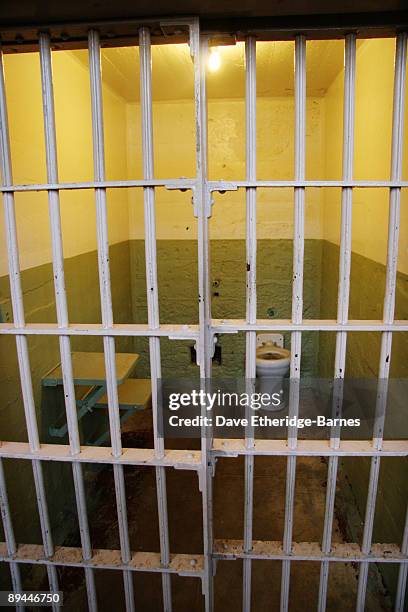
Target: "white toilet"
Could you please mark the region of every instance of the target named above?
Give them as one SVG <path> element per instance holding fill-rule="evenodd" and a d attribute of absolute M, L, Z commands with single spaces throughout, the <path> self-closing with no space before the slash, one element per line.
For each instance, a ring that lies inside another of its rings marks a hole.
<path fill-rule="evenodd" d="M 272 404 L 263 408 L 266 410 L 280 411 L 285 407 L 285 399 L 282 392 L 283 388 L 283 379 L 288 375 L 290 366 L 290 351 L 283 347 L 283 334 L 257 334 L 256 367 L 257 387 L 258 392 L 272 395 L 275 393 L 281 393 L 281 404 L 276 406 Z"/>

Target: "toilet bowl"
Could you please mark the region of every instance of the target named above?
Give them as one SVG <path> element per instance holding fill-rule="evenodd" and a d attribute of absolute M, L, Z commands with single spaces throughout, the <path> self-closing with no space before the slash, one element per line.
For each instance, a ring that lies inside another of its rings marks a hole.
<path fill-rule="evenodd" d="M 283 389 L 283 380 L 289 374 L 290 360 L 290 351 L 280 346 L 273 342 L 268 334 L 258 334 L 257 338 L 256 365 L 257 389 L 260 393 L 267 393 L 271 396 L 276 393 L 280 393 L 281 401 L 279 405 L 274 405 L 274 401 L 263 409 L 277 411 L 284 409 L 286 404 Z M 280 336 L 282 345 L 284 337 Z"/>

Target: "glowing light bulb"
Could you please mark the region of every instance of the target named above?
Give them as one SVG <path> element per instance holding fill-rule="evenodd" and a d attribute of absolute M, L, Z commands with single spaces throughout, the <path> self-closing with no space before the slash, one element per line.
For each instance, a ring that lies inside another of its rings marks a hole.
<path fill-rule="evenodd" d="M 220 54 L 216 48 L 213 48 L 210 53 L 208 60 L 208 67 L 210 71 L 214 72 L 218 70 L 220 68 L 221 64 L 221 59 Z"/>

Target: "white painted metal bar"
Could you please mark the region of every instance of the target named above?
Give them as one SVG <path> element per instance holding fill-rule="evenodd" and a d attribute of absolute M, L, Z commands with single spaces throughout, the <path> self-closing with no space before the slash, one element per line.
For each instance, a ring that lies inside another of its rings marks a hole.
<path fill-rule="evenodd" d="M 51 183 L 58 182 L 58 170 L 54 102 L 51 52 L 49 34 L 41 33 L 39 39 L 43 103 L 43 112 L 46 150 L 47 180 Z M 53 270 L 56 306 L 58 326 L 63 328 L 69 326 L 64 270 L 63 246 L 61 225 L 59 191 L 53 190 L 48 192 L 52 248 Z M 60 336 L 59 340 L 68 431 L 71 453 L 76 454 L 80 452 L 80 447 L 75 392 L 73 380 L 70 340 L 69 336 Z M 73 463 L 72 468 L 79 528 L 84 559 L 90 559 L 92 555 L 82 468 L 81 464 Z M 86 567 L 85 572 L 88 602 L 89 610 L 97 610 L 97 602 L 93 570 Z"/>
<path fill-rule="evenodd" d="M 0 335 L 22 335 L 79 336 L 104 336 L 149 337 L 154 335 L 181 340 L 196 340 L 199 336 L 199 328 L 195 325 L 162 325 L 156 330 L 150 329 L 147 325 L 139 324 L 116 324 L 109 328 L 105 328 L 98 324 L 71 324 L 64 328 L 52 323 L 31 324 L 27 323 L 23 328 L 7 323 L 0 323 Z M 408 331 L 408 320 L 395 320 L 390 325 L 382 320 L 355 320 L 349 319 L 347 323 L 341 324 L 334 319 L 303 319 L 300 324 L 295 324 L 289 319 L 258 319 L 256 323 L 250 324 L 244 319 L 212 319 L 211 331 L 215 334 L 232 333 L 242 331 L 347 331 L 358 332 L 377 331 L 404 332 Z"/>
<path fill-rule="evenodd" d="M 305 175 L 306 121 L 306 41 L 304 36 L 300 35 L 295 38 L 295 180 L 304 180 Z M 305 191 L 303 187 L 297 187 L 294 194 L 294 228 L 292 310 L 292 320 L 294 324 L 301 323 L 303 314 L 303 271 L 304 249 L 304 213 Z M 291 353 L 289 403 L 289 416 L 296 416 L 299 411 L 299 391 L 301 348 L 301 331 L 296 331 L 291 333 Z M 296 456 L 290 456 L 287 460 L 287 471 L 285 504 L 284 549 L 285 553 L 289 553 L 292 546 L 293 519 L 296 471 Z M 290 566 L 290 560 L 285 560 L 282 564 L 281 599 L 280 604 L 281 612 L 287 612 L 289 604 Z M 297 432 L 295 427 L 288 427 L 288 444 L 289 448 L 295 448 L 297 443 Z"/>
<path fill-rule="evenodd" d="M 399 570 L 397 588 L 395 606 L 395 612 L 404 612 L 407 582 L 408 572 L 408 564 L 401 564 Z M 408 505 L 406 514 L 405 523 L 402 541 L 401 546 L 401 554 L 408 558 Z"/>
<path fill-rule="evenodd" d="M 256 38 L 250 35 L 245 42 L 246 106 L 246 180 L 256 180 Z M 256 274 L 256 252 L 257 248 L 256 219 L 256 187 L 248 187 L 246 191 L 246 317 L 247 323 L 255 323 L 257 315 Z M 252 546 L 254 455 L 245 455 L 245 464 L 244 546 L 246 552 L 250 552 Z M 246 333 L 245 374 L 249 394 L 254 390 L 254 383 L 256 376 L 256 331 L 250 331 Z M 251 584 L 252 562 L 250 558 L 245 558 L 243 562 L 243 612 L 249 612 L 251 608 Z M 254 441 L 253 428 L 247 428 L 245 432 L 245 444 L 247 448 L 253 447 Z M 246 418 L 250 419 L 249 413 Z M 251 409 L 247 408 L 247 413 Z"/>
<path fill-rule="evenodd" d="M 144 27 L 139 30 L 140 80 L 141 102 L 142 136 L 143 176 L 145 180 L 153 179 L 154 173 L 152 91 L 152 67 L 150 29 Z M 155 203 L 154 187 L 144 187 L 145 248 L 147 295 L 148 319 L 149 327 L 155 329 L 159 327 L 159 306 L 156 240 Z M 153 336 L 149 338 L 150 371 L 152 391 L 153 430 L 156 458 L 162 458 L 164 454 L 164 440 L 163 431 L 159 424 L 162 414 L 159 415 L 158 386 L 161 375 L 161 365 L 160 338 Z M 161 562 L 166 568 L 170 561 L 166 479 L 165 467 L 156 466 L 156 486 L 158 509 Z M 162 573 L 163 605 L 165 612 L 171 612 L 172 606 L 170 573 Z"/>
<path fill-rule="evenodd" d="M 347 323 L 341 324 L 337 320 L 319 319 L 303 319 L 301 323 L 294 324 L 291 319 L 258 319 L 255 324 L 249 324 L 243 319 L 212 319 L 212 326 L 213 333 L 232 333 L 240 331 L 280 331 L 350 331 L 354 332 L 381 331 L 390 331 L 394 332 L 403 331 L 408 331 L 408 321 L 404 320 L 396 320 L 390 324 L 386 323 L 382 320 L 355 320 L 349 319 Z M 4 327 L 4 333 L 8 333 L 9 329 Z M 0 334 L 2 329 L 0 325 Z"/>
<path fill-rule="evenodd" d="M 336 455 L 339 456 L 406 456 L 408 453 L 408 440 L 394 440 L 384 441 L 381 449 L 375 449 L 370 440 L 342 440 L 338 448 L 332 448 L 327 442 L 327 440 L 304 439 L 298 440 L 297 448 L 290 448 L 287 443 L 287 440 L 256 440 L 252 448 L 246 448 L 244 441 L 240 439 L 214 439 L 213 452 L 214 456 L 233 457 L 249 454 L 271 456 L 313 456 L 328 457 Z M 2 451 L 0 446 L 0 457 Z"/>
<path fill-rule="evenodd" d="M 104 569 L 121 570 L 129 568 L 131 572 L 144 572 L 161 573 L 166 572 L 183 576 L 202 578 L 203 574 L 204 560 L 203 555 L 183 554 L 171 555 L 171 562 L 169 568 L 163 568 L 160 562 L 160 554 L 152 552 L 132 552 L 132 562 L 128 565 L 124 565 L 121 560 L 121 552 L 117 550 L 96 549 L 92 558 L 86 562 L 81 560 L 81 550 L 74 547 L 60 547 L 53 558 L 49 559 L 44 557 L 42 548 L 37 545 L 25 544 L 23 549 L 18 550 L 13 559 L 8 555 L 6 544 L 0 541 L 0 561 L 13 562 L 17 565 L 26 563 L 44 565 L 54 564 L 58 566 L 69 567 L 89 567 L 97 569 Z M 228 560 L 241 559 L 248 555 L 253 559 L 264 560 L 273 560 L 312 561 L 316 562 L 325 561 L 332 563 L 383 563 L 392 564 L 399 563 L 403 567 L 408 567 L 408 557 L 401 555 L 398 545 L 389 543 L 377 543 L 372 545 L 372 551 L 370 555 L 364 555 L 358 545 L 353 543 L 333 543 L 332 552 L 328 555 L 322 554 L 320 542 L 293 542 L 293 552 L 289 555 L 283 553 L 282 541 L 253 541 L 253 547 L 251 553 L 244 553 L 243 540 L 214 540 L 214 560 Z"/>
<path fill-rule="evenodd" d="M 82 446 L 80 454 L 73 456 L 70 452 L 70 446 L 59 444 L 43 444 L 34 454 L 27 443 L 3 441 L 0 446 L 0 457 L 7 458 L 30 459 L 37 458 L 43 461 L 57 461 L 87 463 L 114 464 L 149 466 L 161 465 L 186 470 L 195 470 L 199 471 L 202 460 L 201 451 L 177 450 L 166 450 L 163 459 L 157 460 L 153 449 L 146 449 L 124 448 L 122 456 L 114 458 L 107 447 L 89 446 Z M 339 449 L 333 449 L 327 444 L 327 440 L 299 440 L 296 448 L 292 449 L 288 447 L 287 440 L 255 440 L 253 448 L 246 448 L 244 440 L 238 439 L 214 439 L 212 456 L 236 456 L 248 454 L 272 456 L 329 456 L 333 455 L 344 456 L 408 456 L 408 440 L 396 440 L 384 441 L 381 449 L 375 449 L 370 440 L 359 440 L 341 441 Z"/>
<path fill-rule="evenodd" d="M 279 560 L 290 559 L 296 561 L 313 561 L 317 562 L 326 560 L 332 563 L 400 563 L 402 567 L 408 567 L 408 558 L 400 553 L 399 547 L 395 544 L 385 543 L 373 544 L 371 555 L 363 555 L 358 545 L 351 543 L 334 543 L 331 555 L 323 555 L 319 542 L 293 542 L 293 554 L 287 555 L 283 552 L 282 541 L 254 541 L 250 555 L 252 559 L 267 560 Z M 23 550 L 18 550 L 13 560 L 18 565 L 26 563 L 43 565 L 52 564 L 68 567 L 90 567 L 98 569 L 105 569 L 120 570 L 128 567 L 121 562 L 121 554 L 119 550 L 96 549 L 91 560 L 85 562 L 81 560 L 81 550 L 74 547 L 59 547 L 58 551 L 52 559 L 45 558 L 42 549 L 37 545 L 25 544 Z M 203 574 L 203 555 L 183 554 L 172 555 L 170 567 L 162 568 L 160 561 L 160 555 L 156 553 L 139 551 L 132 554 L 132 560 L 129 567 L 132 572 L 149 572 L 160 573 L 167 572 L 178 575 L 201 578 Z M 214 540 L 214 559 L 228 560 L 241 559 L 247 555 L 243 550 L 243 540 Z M 7 552 L 6 544 L 0 541 L 0 561 L 10 562 L 12 560 Z"/>
<path fill-rule="evenodd" d="M 347 542 L 333 543 L 332 550 L 329 554 L 323 553 L 319 542 L 294 542 L 291 555 L 284 553 L 281 541 L 254 540 L 251 553 L 244 552 L 244 545 L 242 540 L 225 540 L 215 540 L 214 551 L 215 558 L 227 560 L 242 559 L 249 555 L 251 559 L 266 560 L 283 560 L 287 559 L 299 561 L 319 561 L 333 563 L 339 562 L 344 563 L 351 562 L 360 563 L 364 562 L 371 563 L 401 563 L 402 567 L 408 567 L 408 558 L 401 555 L 398 545 L 383 543 L 373 544 L 371 555 L 364 555 L 357 544 Z M 310 610 L 305 603 L 305 609 Z"/>
<path fill-rule="evenodd" d="M 0 51 L 0 137 L 2 173 L 2 183 L 12 182 L 8 131 L 7 112 L 5 96 L 3 66 L 1 49 Z M 17 549 L 16 544 L 8 500 L 7 491 L 4 473 L 3 462 L 0 460 L 0 501 L 3 526 L 7 547 L 7 551 L 10 556 L 14 555 Z M 10 570 L 13 588 L 17 591 L 21 591 L 21 578 L 18 566 L 14 563 L 10 563 Z M 8 206 L 14 209 L 13 195 L 9 196 Z M 17 264 L 16 274 L 20 272 Z M 14 285 L 11 289 L 18 289 Z M 15 298 L 19 297 L 17 292 Z M 4 203 L 5 208 L 7 203 Z"/>
<path fill-rule="evenodd" d="M 99 33 L 95 30 L 90 30 L 88 38 L 89 62 L 91 90 L 93 147 L 95 180 L 103 181 L 105 177 L 105 169 L 103 112 Z M 106 190 L 99 188 L 95 190 L 96 208 L 99 281 L 101 298 L 102 325 L 109 330 L 113 324 L 113 316 L 110 277 Z M 120 420 L 116 376 L 115 341 L 113 336 L 104 336 L 103 341 L 104 347 L 111 445 L 113 456 L 118 457 L 122 455 Z M 121 550 L 123 563 L 129 563 L 131 558 L 127 517 L 125 486 L 123 464 L 114 464 L 113 469 Z M 134 610 L 134 598 L 133 581 L 130 571 L 124 570 L 123 574 L 126 608 L 130 612 Z"/>
<path fill-rule="evenodd" d="M 13 557 L 17 551 L 17 547 L 15 539 L 8 498 L 3 463 L 0 459 L 0 508 L 4 534 L 6 542 L 6 549 L 9 557 Z M 17 563 L 11 561 L 9 564 L 12 586 L 14 591 L 19 592 L 23 591 L 21 578 L 20 569 Z M 24 607 L 19 607 L 21 611 Z"/>
<path fill-rule="evenodd" d="M 13 324 L 6 324 L 2 323 L 0 326 L 0 334 L 19 335 L 23 333 L 27 335 L 86 336 L 105 336 L 109 335 L 113 336 L 140 337 L 148 337 L 154 335 L 166 337 L 171 339 L 186 340 L 197 339 L 199 332 L 199 327 L 196 325 L 161 325 L 156 330 L 152 330 L 148 325 L 138 324 L 115 324 L 110 328 L 106 328 L 99 324 L 71 324 L 65 327 L 61 327 L 53 323 L 31 324 L 26 324 L 23 328 L 14 326 Z"/>
<path fill-rule="evenodd" d="M 402 33 L 397 35 L 395 58 L 394 93 L 393 118 L 391 162 L 391 179 L 401 179 L 402 169 L 402 160 L 406 79 L 407 33 Z M 400 216 L 400 204 L 401 192 L 400 188 L 390 188 L 388 240 L 385 290 L 383 316 L 385 323 L 392 323 L 394 319 L 396 282 L 398 257 L 398 247 Z M 383 332 L 381 342 L 376 411 L 376 422 L 374 426 L 373 446 L 378 449 L 382 448 L 392 345 L 392 332 Z M 380 457 L 372 457 L 371 464 L 364 525 L 362 552 L 366 554 L 370 553 L 377 495 L 380 466 Z M 360 567 L 357 600 L 357 610 L 363 612 L 365 605 L 368 574 L 368 565 L 364 562 Z"/>
<path fill-rule="evenodd" d="M 354 145 L 355 91 L 356 41 L 355 34 L 348 34 L 345 39 L 344 105 L 343 114 L 343 181 L 351 180 L 353 175 Z M 337 322 L 343 324 L 347 323 L 349 308 L 351 253 L 352 207 L 352 188 L 346 187 L 342 191 L 339 275 L 337 315 Z M 331 547 L 338 464 L 338 455 L 329 457 L 324 526 L 322 542 L 322 553 L 329 554 Z M 343 391 L 342 382 L 344 378 L 346 358 L 347 332 L 341 331 L 336 333 L 336 346 L 334 376 L 335 382 L 333 405 L 333 418 L 339 418 L 341 413 L 343 400 Z M 329 563 L 325 561 L 321 564 L 318 608 L 319 612 L 324 612 L 326 608 L 329 568 Z M 331 431 L 330 446 L 336 449 L 340 447 L 340 430 L 336 428 Z"/>
<path fill-rule="evenodd" d="M 66 461 L 70 462 L 131 465 L 148 466 L 162 465 L 178 469 L 199 470 L 201 463 L 201 452 L 189 450 L 166 450 L 164 455 L 161 459 L 157 458 L 153 449 L 125 448 L 120 456 L 114 458 L 109 447 L 101 446 L 82 446 L 78 454 L 72 455 L 69 445 L 57 444 L 44 444 L 36 451 L 32 451 L 29 444 L 22 442 L 15 442 L 3 441 L 0 445 L 0 457 L 9 458 L 31 459 L 35 458 L 46 461 Z"/>
<path fill-rule="evenodd" d="M 206 61 L 208 53 L 208 38 L 200 35 L 199 19 L 195 19 L 191 30 L 190 51 L 194 64 L 194 87 L 196 138 L 196 178 L 197 184 L 194 196 L 194 210 L 197 217 L 198 247 L 198 281 L 199 293 L 198 300 L 199 334 L 197 345 L 197 362 L 199 366 L 201 387 L 206 389 L 212 372 L 212 361 L 214 337 L 211 330 L 210 266 L 209 237 L 209 218 L 211 211 L 211 195 L 208 189 L 207 109 L 206 86 Z M 202 583 L 206 612 L 212 612 L 214 608 L 214 582 L 215 564 L 212 557 L 213 543 L 213 483 L 214 465 L 211 454 L 212 434 L 210 428 L 202 428 L 201 441 L 201 468 L 199 476 L 202 500 L 203 539 L 204 569 Z M 207 409 L 203 406 L 202 413 Z"/>
<path fill-rule="evenodd" d="M 3 197 L 8 254 L 9 276 L 14 325 L 20 328 L 24 328 L 25 322 L 19 262 L 17 235 L 14 200 L 14 195 L 6 192 Z M 27 338 L 23 335 L 16 335 L 16 344 L 28 439 L 31 452 L 39 451 L 40 446 L 33 393 Z M 13 184 L 9 133 L 2 53 L 0 49 L 0 145 L 2 180 L 2 185 L 9 185 Z M 32 462 L 33 475 L 43 543 L 45 556 L 51 557 L 54 552 L 41 463 L 35 458 Z M 55 567 L 50 566 L 47 571 L 51 591 L 58 591 L 58 581 Z"/>
<path fill-rule="evenodd" d="M 105 570 L 111 570 L 128 571 L 132 574 L 136 572 L 169 573 L 185 577 L 202 578 L 203 570 L 203 556 L 191 554 L 172 554 L 169 567 L 163 568 L 160 561 L 160 554 L 155 552 L 132 551 L 130 564 L 123 563 L 120 550 L 110 549 L 94 549 L 92 558 L 88 561 L 81 560 L 81 549 L 74 547 L 60 546 L 52 558 L 45 558 L 41 546 L 28 544 L 18 550 L 14 558 L 9 557 L 4 543 L 0 542 L 0 561 L 10 562 L 45 565 L 46 567 L 50 565 L 68 567 L 91 568 Z"/>
<path fill-rule="evenodd" d="M 27 184 L 0 186 L 0 193 L 29 192 L 35 191 L 64 190 L 84 190 L 100 188 L 128 188 L 163 187 L 172 190 L 193 190 L 196 185 L 196 179 L 181 178 L 179 179 L 123 180 L 113 180 L 78 182 L 71 183 L 67 182 L 36 184 Z M 261 180 L 255 181 L 218 181 L 207 181 L 209 191 L 227 191 L 250 187 L 273 188 L 294 188 L 299 187 L 312 188 L 342 188 L 346 187 L 369 188 L 390 188 L 397 187 L 408 188 L 408 181 L 378 181 L 356 180 L 349 181 L 335 180 L 279 180 L 265 181 Z"/>
<path fill-rule="evenodd" d="M 396 187 L 403 188 L 408 186 L 408 182 L 400 180 L 396 181 L 389 180 L 381 181 L 374 180 L 370 181 L 366 180 L 309 180 L 303 179 L 301 180 L 277 180 L 237 181 L 225 181 L 221 180 L 209 181 L 208 184 L 210 191 L 233 191 L 239 189 L 245 189 L 249 187 L 274 188 L 343 188 L 347 187 L 366 188 L 391 188 Z"/>

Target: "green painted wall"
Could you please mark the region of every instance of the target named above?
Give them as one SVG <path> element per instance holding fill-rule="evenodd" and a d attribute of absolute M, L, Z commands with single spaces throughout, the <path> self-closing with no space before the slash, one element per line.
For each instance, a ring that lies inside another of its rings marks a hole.
<path fill-rule="evenodd" d="M 379 486 L 373 536 L 374 542 L 401 542 L 402 538 L 408 495 L 408 458 L 386 458 L 381 460 Z M 350 318 L 359 319 L 381 319 L 385 286 L 385 266 L 358 254 L 352 253 L 351 269 Z M 354 378 L 377 378 L 380 352 L 381 333 L 348 333 L 345 377 Z M 321 312 L 322 318 L 336 318 L 339 247 L 330 242 L 323 241 Z M 370 458 L 348 458 L 342 461 L 342 467 L 350 483 L 361 518 L 364 518 L 368 487 L 370 466 Z M 408 378 L 408 333 L 402 332 L 393 335 L 391 366 L 391 376 L 397 378 Z M 319 369 L 323 377 L 331 377 L 334 371 L 335 333 L 320 333 L 319 358 Z M 395 318 L 407 320 L 408 316 L 408 276 L 399 273 L 397 280 Z M 395 594 L 397 571 L 395 566 L 383 563 L 380 568 L 389 589 Z M 356 524 L 350 526 L 356 536 L 362 536 L 360 526 Z"/>
<path fill-rule="evenodd" d="M 162 323 L 198 323 L 197 241 L 193 240 L 158 240 L 157 247 L 160 318 Z M 293 240 L 259 240 L 257 254 L 257 292 L 258 296 L 257 311 L 259 318 L 268 318 L 272 309 L 274 318 L 291 318 Z M 246 273 L 245 240 L 210 240 L 212 294 L 212 317 L 217 318 L 245 318 L 245 279 Z M 318 318 L 320 309 L 322 253 L 322 240 L 305 240 L 305 253 L 304 313 L 307 318 Z M 130 245 L 133 316 L 135 322 L 147 322 L 144 240 L 131 240 Z M 245 357 L 245 334 L 226 334 L 219 338 L 222 355 L 222 366 L 214 365 L 214 376 L 232 377 L 243 376 Z M 189 346 L 184 342 L 162 341 L 162 364 L 163 376 L 188 376 L 196 374 L 196 367 L 189 365 L 190 357 Z M 304 375 L 316 375 L 318 364 L 318 333 L 305 333 L 303 337 L 302 371 Z M 147 341 L 136 338 L 136 349 L 142 356 L 140 365 L 143 375 L 148 375 L 148 362 Z M 285 345 L 290 347 L 290 335 L 286 334 Z"/>

